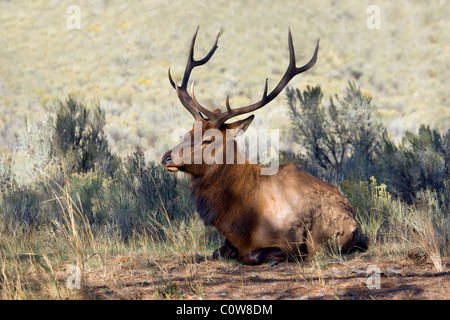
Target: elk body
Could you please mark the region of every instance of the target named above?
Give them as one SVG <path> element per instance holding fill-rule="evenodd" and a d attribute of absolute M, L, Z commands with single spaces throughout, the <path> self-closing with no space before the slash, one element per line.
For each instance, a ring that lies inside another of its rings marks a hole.
<path fill-rule="evenodd" d="M 357 232 L 354 210 L 333 185 L 316 178 L 292 163 L 281 166 L 275 175 L 261 175 L 261 165 L 242 160 L 242 156 L 237 151 L 235 137 L 243 133 L 253 120 L 254 116 L 230 123 L 225 122 L 236 116 L 252 112 L 266 105 L 277 96 L 294 76 L 313 67 L 317 59 L 318 42 L 313 56 L 307 64 L 299 68 L 296 67 L 293 43 L 290 29 L 288 38 L 290 61 L 286 72 L 276 87 L 268 94 L 267 78 L 262 99 L 254 104 L 235 109 L 231 109 L 228 96 L 226 102 L 226 111 L 211 111 L 203 107 L 195 98 L 193 84 L 190 95 L 187 90 L 187 86 L 191 72 L 196 67 L 207 63 L 217 48 L 219 33 L 210 52 L 201 60 L 194 60 L 194 46 L 198 27 L 191 44 L 189 56 L 181 86 L 177 85 L 173 80 L 169 70 L 169 79 L 181 102 L 195 119 L 194 128 L 186 135 L 181 143 L 163 156 L 162 162 L 166 169 L 173 172 L 181 171 L 187 173 L 191 179 L 190 188 L 192 197 L 198 213 L 206 225 L 213 225 L 225 238 L 224 245 L 213 253 L 214 258 L 220 257 L 235 258 L 246 264 L 260 264 L 265 262 L 285 260 L 288 256 L 304 254 L 311 258 L 321 245 L 330 241 L 342 247 L 342 251 L 348 251 L 354 246 Z M 221 143 L 221 148 L 214 148 L 215 162 L 205 161 L 183 161 L 179 159 L 194 159 L 199 149 L 202 153 L 214 143 Z M 193 137 L 196 130 L 201 133 L 201 138 Z M 233 162 L 226 161 L 226 157 L 230 157 L 230 151 Z"/>

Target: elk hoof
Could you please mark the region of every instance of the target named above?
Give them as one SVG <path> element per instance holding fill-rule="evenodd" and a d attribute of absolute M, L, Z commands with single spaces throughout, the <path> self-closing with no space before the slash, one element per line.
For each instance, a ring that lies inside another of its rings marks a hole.
<path fill-rule="evenodd" d="M 242 263 L 246 265 L 257 265 L 268 262 L 271 262 L 271 267 L 276 265 L 278 262 L 286 260 L 286 253 L 281 249 L 277 247 L 270 247 L 266 248 L 263 248 L 248 252 L 243 258 Z"/>
<path fill-rule="evenodd" d="M 227 240 L 225 240 L 224 244 L 218 249 L 213 252 L 212 258 L 215 259 L 223 258 L 230 259 L 237 259 L 238 257 L 238 250 Z"/>
<path fill-rule="evenodd" d="M 278 265 L 279 262 L 277 261 L 273 261 L 269 266 L 269 267 L 273 267 L 277 265 Z"/>

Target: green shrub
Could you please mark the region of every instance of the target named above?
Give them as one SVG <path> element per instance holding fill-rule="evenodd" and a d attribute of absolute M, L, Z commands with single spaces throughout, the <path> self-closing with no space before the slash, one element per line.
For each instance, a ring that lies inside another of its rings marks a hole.
<path fill-rule="evenodd" d="M 192 206 L 187 191 L 177 187 L 177 176 L 169 173 L 160 165 L 146 162 L 143 152 L 136 152 L 124 158 L 111 154 L 104 132 L 105 115 L 98 105 L 88 108 L 70 97 L 64 102 L 58 101 L 54 120 L 50 117 L 41 124 L 27 123 L 20 135 L 22 146 L 28 157 L 26 163 L 30 178 L 20 185 L 16 184 L 11 157 L 0 158 L 0 213 L 4 225 L 25 224 L 35 227 L 39 216 L 41 222 L 51 222 L 61 225 L 66 220 L 65 210 L 78 212 L 84 217 L 79 221 L 82 225 L 87 223 L 94 229 L 110 230 L 119 233 L 124 240 L 134 233 L 154 232 L 161 223 L 180 218 L 184 219 L 186 213 L 192 212 Z"/>
<path fill-rule="evenodd" d="M 98 104 L 93 105 L 92 108 L 87 108 L 83 104 L 79 103 L 69 96 L 66 102 L 59 101 L 57 106 L 56 117 L 54 123 L 54 131 L 52 139 L 53 154 L 60 159 L 64 167 L 64 171 L 68 174 L 75 172 L 86 172 L 94 169 L 103 171 L 109 174 L 114 170 L 114 161 L 103 129 L 105 124 L 105 113 L 101 109 Z"/>
<path fill-rule="evenodd" d="M 302 163 L 306 168 L 329 181 L 338 182 L 350 177 L 359 180 L 367 180 L 373 172 L 375 167 L 375 160 L 380 147 L 381 136 L 384 129 L 375 116 L 375 109 L 371 102 L 371 97 L 361 93 L 354 83 L 349 82 L 346 96 L 342 99 L 335 95 L 336 103 L 331 97 L 329 105 L 325 107 L 322 103 L 323 94 L 319 86 L 313 87 L 308 86 L 302 93 L 297 89 L 287 89 L 287 94 L 291 120 L 295 127 L 296 141 L 304 147 L 305 151 Z"/>
<path fill-rule="evenodd" d="M 450 179 L 450 129 L 442 136 L 436 131 L 422 125 L 417 135 L 410 132 L 407 132 L 400 145 L 396 145 L 389 139 L 387 135 L 383 136 L 384 148 L 380 161 L 381 175 L 383 179 L 389 186 L 391 192 L 405 201 L 410 204 L 416 201 L 420 192 L 429 189 L 439 191 L 443 189 L 445 181 Z"/>
<path fill-rule="evenodd" d="M 138 151 L 123 159 L 115 172 L 112 180 L 105 187 L 102 211 L 103 209 L 109 217 L 113 225 L 117 227 L 122 237 L 126 239 L 135 232 L 150 232 L 154 233 L 158 226 L 174 219 L 183 219 L 185 212 L 189 211 L 188 207 L 192 206 L 189 199 L 186 199 L 186 194 L 179 191 L 177 176 L 169 173 L 161 165 L 150 162 L 146 162 L 143 152 Z"/>
<path fill-rule="evenodd" d="M 18 182 L 22 184 L 28 184 L 36 177 L 40 176 L 42 172 L 52 161 L 56 160 L 52 155 L 52 145 L 54 141 L 52 140 L 53 132 L 53 121 L 52 119 L 48 114 L 42 122 L 37 123 L 26 121 L 22 128 L 18 132 L 18 140 L 20 144 L 19 150 L 23 150 L 26 153 L 23 166 L 24 166 L 23 170 L 25 171 L 27 177 L 17 177 L 19 181 Z"/>
<path fill-rule="evenodd" d="M 100 225 L 107 222 L 107 217 L 101 208 L 102 206 L 104 194 L 104 186 L 108 184 L 111 178 L 102 172 L 90 171 L 86 173 L 75 173 L 71 174 L 68 180 L 69 187 L 68 192 L 70 197 L 82 211 L 86 218 L 90 224 L 98 224 Z"/>
<path fill-rule="evenodd" d="M 14 230 L 17 226 L 36 227 L 38 223 L 40 214 L 42 195 L 28 186 L 18 186 L 14 178 L 14 173 L 12 169 L 12 159 L 8 156 L 2 156 L 0 159 L 0 222 L 1 226 L 0 231 L 6 232 Z"/>
<path fill-rule="evenodd" d="M 130 191 L 136 198 L 140 200 L 142 208 L 154 208 L 160 211 L 166 210 L 172 215 L 173 200 L 177 197 L 176 185 L 177 181 L 176 176 L 169 173 L 159 164 L 150 163 L 146 163 L 143 152 L 138 151 L 125 158 L 123 162 L 121 170 L 115 174 L 115 178 L 125 189 Z"/>
<path fill-rule="evenodd" d="M 2 196 L 0 204 L 0 219 L 3 220 L 4 226 L 10 231 L 14 229 L 14 226 L 24 225 L 27 227 L 37 227 L 41 221 L 39 221 L 40 216 L 42 213 L 41 209 L 42 195 L 28 187 L 24 187 L 22 188 L 18 188 L 7 193 Z"/>
<path fill-rule="evenodd" d="M 118 233 L 123 240 L 127 240 L 133 233 L 142 233 L 149 229 L 149 211 L 141 207 L 139 199 L 136 197 L 120 183 L 113 183 L 107 187 L 104 193 L 104 207 L 101 209 L 107 214 L 112 226 L 113 230 Z"/>
<path fill-rule="evenodd" d="M 12 170 L 12 160 L 10 156 L 6 156 L 0 155 L 0 200 L 2 199 L 2 195 L 8 194 L 12 189 L 15 184 L 14 175 L 13 171 Z"/>

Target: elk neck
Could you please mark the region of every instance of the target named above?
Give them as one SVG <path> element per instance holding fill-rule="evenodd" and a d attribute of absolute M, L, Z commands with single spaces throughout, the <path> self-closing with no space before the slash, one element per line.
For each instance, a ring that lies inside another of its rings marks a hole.
<path fill-rule="evenodd" d="M 260 164 L 214 164 L 209 167 L 204 176 L 193 178 L 190 185 L 191 195 L 197 211 L 205 225 L 212 225 L 218 229 L 221 233 L 233 243 L 238 246 L 237 240 L 233 241 L 236 235 L 239 235 L 239 241 L 247 244 L 250 240 L 250 232 L 256 220 L 257 212 L 258 192 L 260 176 Z M 243 239 L 244 235 L 249 239 Z"/>

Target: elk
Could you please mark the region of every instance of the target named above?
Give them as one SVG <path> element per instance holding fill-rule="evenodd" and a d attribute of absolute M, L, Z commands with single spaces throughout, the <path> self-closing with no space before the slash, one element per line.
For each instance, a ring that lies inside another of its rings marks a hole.
<path fill-rule="evenodd" d="M 162 163 L 167 170 L 173 172 L 185 172 L 191 178 L 190 187 L 191 194 L 196 210 L 206 225 L 213 225 L 225 238 L 223 245 L 213 253 L 213 258 L 223 257 L 237 259 L 244 264 L 253 265 L 269 262 L 276 263 L 298 255 L 312 257 L 322 245 L 334 241 L 345 251 L 349 251 L 355 244 L 357 233 L 357 225 L 353 208 L 334 186 L 313 176 L 291 162 L 281 166 L 275 175 L 260 175 L 261 164 L 252 164 L 245 160 L 243 164 L 221 161 L 207 162 L 203 159 L 196 162 L 179 160 L 185 159 L 186 153 L 191 153 L 188 158 L 193 160 L 196 148 L 202 152 L 211 144 L 220 140 L 224 152 L 215 154 L 215 159 L 225 157 L 225 153 L 232 152 L 232 157 L 236 160 L 243 156 L 237 151 L 235 138 L 244 132 L 254 119 L 254 115 L 238 121 L 227 123 L 228 119 L 253 112 L 265 106 L 279 95 L 293 77 L 312 68 L 316 63 L 319 46 L 318 41 L 313 55 L 309 62 L 301 67 L 296 67 L 295 55 L 291 31 L 288 31 L 289 63 L 287 70 L 275 88 L 269 94 L 267 78 L 261 101 L 246 106 L 232 109 L 229 102 L 229 96 L 226 97 L 226 111 L 222 112 L 218 109 L 211 111 L 200 104 L 195 97 L 193 82 L 190 94 L 187 89 L 188 82 L 193 69 L 208 62 L 218 47 L 219 32 L 209 53 L 202 59 L 194 60 L 194 46 L 198 31 L 198 27 L 192 39 L 187 63 L 181 85 L 177 85 L 173 79 L 169 67 L 168 74 L 170 83 L 175 90 L 179 99 L 195 120 L 193 129 L 186 134 L 182 142 L 162 157 Z M 221 140 L 206 134 L 212 129 L 221 134 Z M 194 127 L 201 128 L 201 139 L 194 139 Z"/>

